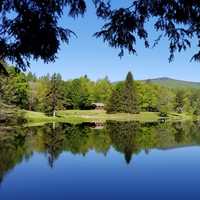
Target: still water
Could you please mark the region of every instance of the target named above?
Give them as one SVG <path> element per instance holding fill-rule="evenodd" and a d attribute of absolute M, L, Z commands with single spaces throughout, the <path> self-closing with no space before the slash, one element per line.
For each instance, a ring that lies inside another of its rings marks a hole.
<path fill-rule="evenodd" d="M 0 129 L 0 200 L 49 200 L 54 199 L 58 200 L 91 199 L 123 199 L 134 199 L 138 200 L 143 199 L 200 199 L 200 124 L 192 122 L 160 123 L 149 123 L 141 124 L 137 122 L 120 122 L 108 121 L 103 126 L 97 127 L 92 127 L 87 124 L 73 125 L 67 124 L 47 125 L 39 127 L 4 129 Z"/>

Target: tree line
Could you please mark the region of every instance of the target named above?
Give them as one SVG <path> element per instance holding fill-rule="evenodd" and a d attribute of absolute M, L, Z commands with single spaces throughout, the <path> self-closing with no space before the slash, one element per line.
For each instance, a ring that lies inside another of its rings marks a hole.
<path fill-rule="evenodd" d="M 112 83 L 107 77 L 94 81 L 90 80 L 86 75 L 79 78 L 68 80 L 63 80 L 61 75 L 55 73 L 52 75 L 48 74 L 44 76 L 38 77 L 30 72 L 29 73 L 17 72 L 14 67 L 6 67 L 10 77 L 4 76 L 0 76 L 0 102 L 9 105 L 14 105 L 22 109 L 44 112 L 50 115 L 56 114 L 56 110 L 77 109 L 92 109 L 92 103 L 97 102 L 105 103 L 105 108 L 108 113 L 116 113 L 120 112 L 133 113 L 139 113 L 140 111 L 155 112 L 159 112 L 161 116 L 166 116 L 170 112 L 174 112 L 181 113 L 186 112 L 191 114 L 200 115 L 200 89 L 185 88 L 173 89 L 146 81 L 134 81 L 132 73 L 128 73 L 125 81 L 121 81 Z"/>

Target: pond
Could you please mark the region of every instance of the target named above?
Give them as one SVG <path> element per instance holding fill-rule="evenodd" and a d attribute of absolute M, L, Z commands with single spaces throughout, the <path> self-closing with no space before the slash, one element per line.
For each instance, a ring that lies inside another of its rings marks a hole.
<path fill-rule="evenodd" d="M 73 125 L 69 124 L 50 124 L 38 127 L 29 127 L 10 129 L 0 128 L 0 200 L 22 200 L 51 199 L 64 200 L 68 199 L 72 200 L 77 199 L 137 199 L 200 199 L 200 192 L 199 188 L 200 180 L 200 124 L 195 122 L 153 123 L 123 122 L 106 121 L 106 123 L 97 127 L 86 124 Z"/>

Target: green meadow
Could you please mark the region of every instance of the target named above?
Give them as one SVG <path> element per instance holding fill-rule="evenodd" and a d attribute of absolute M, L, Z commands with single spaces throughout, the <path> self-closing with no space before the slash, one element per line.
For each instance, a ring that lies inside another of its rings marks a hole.
<path fill-rule="evenodd" d="M 52 117 L 48 116 L 43 113 L 39 112 L 27 111 L 21 111 L 24 112 L 25 119 L 27 119 L 28 124 L 34 124 L 58 122 L 74 123 L 89 122 L 104 122 L 108 120 L 125 121 L 131 121 L 150 122 L 157 121 L 163 119 L 171 121 L 174 120 L 192 120 L 194 116 L 184 113 L 180 114 L 174 113 L 170 113 L 168 117 L 160 117 L 158 112 L 141 112 L 138 114 L 116 113 L 118 114 L 108 114 L 104 111 L 100 110 L 101 111 L 95 110 L 61 110 L 57 112 L 56 117 Z"/>

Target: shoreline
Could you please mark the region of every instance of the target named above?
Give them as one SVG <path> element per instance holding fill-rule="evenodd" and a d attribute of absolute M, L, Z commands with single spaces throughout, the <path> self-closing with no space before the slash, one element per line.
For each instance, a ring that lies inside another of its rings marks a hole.
<path fill-rule="evenodd" d="M 195 120 L 194 116 L 184 113 L 180 114 L 176 113 L 170 113 L 168 117 L 160 117 L 158 112 L 142 112 L 138 114 L 117 113 L 115 114 L 108 114 L 104 111 L 90 110 L 63 110 L 61 111 L 57 111 L 57 116 L 55 117 L 48 116 L 43 113 L 39 112 L 27 111 L 23 111 L 25 114 L 25 119 L 27 119 L 27 123 L 29 124 L 33 124 L 33 123 L 37 124 L 54 123 L 52 122 L 59 123 L 70 123 L 75 124 L 85 122 L 104 122 L 108 120 L 125 121 L 129 121 L 150 122 L 157 122 L 161 120 L 172 121 Z"/>

